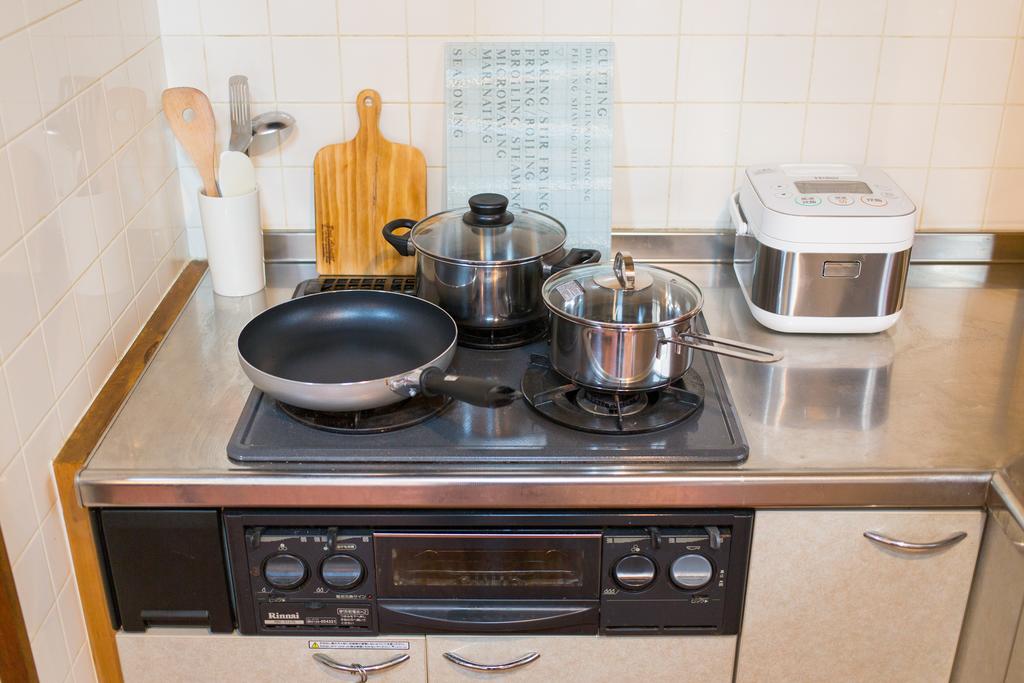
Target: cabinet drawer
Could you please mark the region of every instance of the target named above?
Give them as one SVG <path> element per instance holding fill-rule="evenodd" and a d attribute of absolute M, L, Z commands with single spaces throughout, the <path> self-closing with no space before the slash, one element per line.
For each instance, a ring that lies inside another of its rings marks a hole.
<path fill-rule="evenodd" d="M 873 681 L 920 683 L 949 681 L 981 537 L 984 514 L 979 511 L 832 511 L 769 511 L 756 513 L 744 615 L 737 660 L 737 683 L 827 681 L 831 683 Z M 917 544 L 901 547 L 887 544 L 886 540 Z M 875 542 L 864 536 L 865 532 L 874 532 Z"/>
<path fill-rule="evenodd" d="M 427 636 L 428 675 L 431 683 L 481 680 L 547 683 L 569 679 L 591 683 L 632 681 L 678 683 L 730 683 L 732 679 L 736 640 L 735 636 L 614 637 L 605 636 Z M 487 673 L 472 670 L 448 660 L 444 655 L 449 652 L 477 664 L 492 665 L 512 662 L 532 652 L 540 654 L 536 660 L 517 668 Z"/>
<path fill-rule="evenodd" d="M 357 676 L 328 670 L 313 660 L 314 650 L 309 647 L 311 637 L 246 636 L 235 634 L 214 634 L 186 629 L 161 628 L 141 633 L 118 633 L 117 642 L 125 683 L 167 683 L 171 681 L 188 681 L 192 683 L 279 683 L 283 681 L 357 681 Z M 370 679 L 375 683 L 413 683 L 426 682 L 425 644 L 423 636 L 396 636 L 373 638 L 323 638 L 330 641 L 363 644 L 399 643 L 408 645 L 408 649 L 324 649 L 320 651 L 340 663 L 370 665 L 383 662 L 402 654 L 409 654 L 409 660 L 390 669 L 373 673 Z"/>

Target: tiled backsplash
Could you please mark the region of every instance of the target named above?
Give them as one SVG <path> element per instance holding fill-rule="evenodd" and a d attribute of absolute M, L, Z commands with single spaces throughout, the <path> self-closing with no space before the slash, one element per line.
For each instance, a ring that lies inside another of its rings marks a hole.
<path fill-rule="evenodd" d="M 155 0 L 0 0 L 0 520 L 41 682 L 95 680 L 51 470 L 52 459 L 186 261 L 187 249 L 172 139 L 160 113 L 159 97 L 166 80 Z"/>
<path fill-rule="evenodd" d="M 420 146 L 427 156 L 429 209 L 440 210 L 443 192 L 443 44 L 448 41 L 612 40 L 615 44 L 616 92 L 614 224 L 624 228 L 710 228 L 728 226 L 724 202 L 747 164 L 793 160 L 868 163 L 886 168 L 922 208 L 921 226 L 928 229 L 1020 229 L 1024 224 L 1024 202 L 1016 201 L 1013 189 L 1024 186 L 1024 51 L 1021 47 L 1021 0 L 390 0 L 161 0 L 161 28 L 170 85 L 193 85 L 210 92 L 226 140 L 227 77 L 238 72 L 249 76 L 257 110 L 281 108 L 296 116 L 299 129 L 281 150 L 257 157 L 266 228 L 311 228 L 311 161 L 318 147 L 352 137 L 356 128 L 353 99 L 360 88 L 375 87 L 386 100 L 382 123 L 388 136 Z M 198 178 L 185 172 L 186 215 L 190 228 L 198 227 L 194 196 Z"/>

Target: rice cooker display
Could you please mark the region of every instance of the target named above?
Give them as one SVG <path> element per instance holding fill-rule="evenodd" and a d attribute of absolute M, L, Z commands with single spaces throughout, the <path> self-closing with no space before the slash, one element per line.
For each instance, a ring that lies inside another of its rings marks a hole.
<path fill-rule="evenodd" d="M 831 193 L 844 194 L 871 194 L 872 190 L 867 183 L 859 181 L 795 181 L 794 184 L 800 194 L 827 194 Z"/>

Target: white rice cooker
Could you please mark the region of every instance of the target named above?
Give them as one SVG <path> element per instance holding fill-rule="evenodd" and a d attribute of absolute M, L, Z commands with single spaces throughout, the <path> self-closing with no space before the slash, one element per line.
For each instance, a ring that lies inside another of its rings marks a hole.
<path fill-rule="evenodd" d="M 874 333 L 890 328 L 900 317 L 917 215 L 916 206 L 886 173 L 878 169 L 840 164 L 783 164 L 748 167 L 742 187 L 731 197 L 730 210 L 736 233 L 734 268 L 744 296 L 754 317 L 766 327 L 783 332 L 814 333 Z"/>

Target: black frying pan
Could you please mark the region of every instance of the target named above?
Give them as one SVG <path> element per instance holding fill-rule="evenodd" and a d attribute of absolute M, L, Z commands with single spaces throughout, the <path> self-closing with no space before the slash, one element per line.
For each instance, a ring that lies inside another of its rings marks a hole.
<path fill-rule="evenodd" d="M 385 291 L 351 290 L 320 293 L 293 299 L 265 310 L 243 327 L 237 343 L 241 366 L 255 386 L 274 398 L 298 407 L 323 411 L 353 411 L 386 406 L 422 392 L 428 395 L 444 394 L 475 405 L 492 408 L 510 404 L 518 398 L 518 392 L 511 387 L 494 385 L 484 380 L 445 374 L 456 351 L 457 327 L 450 315 L 434 304 L 406 294 Z"/>

